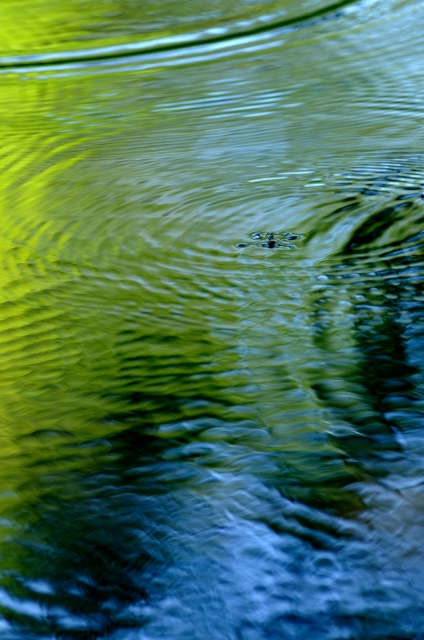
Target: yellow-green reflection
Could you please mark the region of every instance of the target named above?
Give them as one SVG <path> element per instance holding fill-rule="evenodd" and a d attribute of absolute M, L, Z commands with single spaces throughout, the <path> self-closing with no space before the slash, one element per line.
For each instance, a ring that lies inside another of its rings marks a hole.
<path fill-rule="evenodd" d="M 135 2 L 131 0 L 72 0 L 66 3 L 58 3 L 51 0 L 34 0 L 30 3 L 23 0 L 5 0 L 0 7 L 1 42 L 0 49 L 0 62 L 9 60 L 16 55 L 31 63 L 31 56 L 50 56 L 65 60 L 79 52 L 83 55 L 96 50 L 106 52 L 132 50 L 136 44 L 140 48 L 182 44 L 186 42 L 212 38 L 257 28 L 287 20 L 294 20 L 343 3 L 333 2 L 329 0 L 219 0 L 196 0 L 189 2 L 179 2 L 175 0 Z"/>
<path fill-rule="evenodd" d="M 413 431 L 421 400 L 420 336 L 413 333 L 421 323 L 422 101 L 417 89 L 422 75 L 418 52 L 422 37 L 412 6 L 393 4 L 394 19 L 369 8 L 355 17 L 349 14 L 275 41 L 273 49 L 245 50 L 199 64 L 159 65 L 144 71 L 124 62 L 107 70 L 99 67 L 4 76 L 0 109 L 1 149 L 0 387 L 2 540 L 0 605 L 9 637 L 132 638 L 145 625 L 147 637 L 199 638 L 288 637 L 295 618 L 299 638 L 350 637 L 387 638 L 387 622 L 400 638 L 424 628 L 418 609 L 422 573 L 417 545 L 421 535 L 419 434 Z M 290 247 L 260 247 L 251 236 L 262 231 L 303 236 Z M 382 594 L 374 584 L 391 583 Z M 376 233 L 366 236 L 367 222 Z"/>

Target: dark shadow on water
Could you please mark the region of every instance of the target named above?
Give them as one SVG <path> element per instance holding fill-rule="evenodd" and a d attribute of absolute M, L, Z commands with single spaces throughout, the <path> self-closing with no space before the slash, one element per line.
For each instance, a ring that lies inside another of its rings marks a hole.
<path fill-rule="evenodd" d="M 348 328 L 354 338 L 354 345 L 345 357 L 343 369 L 329 363 L 321 379 L 314 384 L 314 389 L 335 423 L 339 426 L 332 438 L 349 466 L 353 466 L 360 477 L 383 477 L 391 473 L 397 461 L 403 459 L 402 431 L 412 429 L 421 429 L 423 425 L 421 386 L 424 372 L 424 361 L 419 356 L 424 347 L 424 304 L 422 297 L 424 278 L 424 246 L 421 232 L 408 237 L 402 232 L 384 242 L 384 235 L 390 236 L 390 229 L 401 222 L 407 228 L 408 215 L 415 227 L 424 224 L 424 215 L 419 185 L 411 188 L 413 200 L 399 203 L 407 196 L 397 196 L 391 204 L 371 213 L 355 230 L 336 259 L 329 274 L 328 290 L 332 290 L 329 297 L 324 291 L 315 302 L 315 336 L 317 345 L 326 353 L 329 362 L 335 359 L 332 345 L 334 332 L 338 330 L 333 321 L 333 305 L 343 299 L 351 305 L 352 325 Z M 363 206 L 362 195 L 373 187 L 373 194 L 379 193 L 375 181 L 366 189 L 362 189 L 358 198 L 351 196 L 349 206 L 336 209 L 333 215 L 340 216 L 347 208 L 350 212 Z M 418 357 L 412 357 L 411 344 Z M 379 184 L 388 187 L 381 177 Z"/>

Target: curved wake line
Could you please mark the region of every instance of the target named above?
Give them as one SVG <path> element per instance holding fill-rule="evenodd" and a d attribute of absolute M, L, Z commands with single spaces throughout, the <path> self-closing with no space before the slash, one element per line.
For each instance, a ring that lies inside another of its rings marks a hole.
<path fill-rule="evenodd" d="M 27 67 L 55 64 L 65 64 L 75 62 L 81 63 L 126 57 L 130 55 L 139 54 L 165 53 L 169 51 L 180 50 L 198 45 L 210 45 L 232 41 L 242 37 L 248 37 L 285 28 L 297 28 L 309 26 L 312 22 L 325 18 L 335 17 L 334 13 L 352 4 L 356 4 L 358 0 L 340 0 L 330 5 L 298 17 L 294 17 L 283 20 L 255 26 L 249 29 L 241 30 L 214 36 L 207 36 L 208 30 L 198 33 L 179 35 L 147 41 L 141 41 L 106 47 L 101 47 L 76 51 L 60 52 L 0 57 L 0 68 Z"/>

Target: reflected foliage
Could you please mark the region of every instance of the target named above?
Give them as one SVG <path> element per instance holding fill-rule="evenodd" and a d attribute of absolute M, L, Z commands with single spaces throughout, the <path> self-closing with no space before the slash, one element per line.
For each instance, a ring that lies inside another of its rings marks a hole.
<path fill-rule="evenodd" d="M 0 122 L 2 132 L 0 202 L 2 219 L 0 279 L 0 630 L 5 640 L 136 640 L 265 640 L 281 638 L 336 640 L 419 639 L 424 632 L 422 582 L 424 574 L 422 489 L 424 441 L 421 434 L 423 369 L 423 157 L 421 153 L 421 41 L 416 2 L 392 2 L 382 11 L 379 2 L 366 4 L 263 41 L 252 36 L 235 51 L 167 54 L 146 64 L 134 59 L 4 74 Z M 96 13 L 90 42 L 97 42 L 96 19 L 107 20 L 101 37 L 115 43 L 112 22 L 139 39 L 129 20 L 149 7 L 121 5 L 118 18 L 103 16 L 95 2 L 67 26 L 87 38 L 78 20 Z M 264 3 L 238 5 L 234 10 L 262 16 Z M 10 17 L 20 4 L 6 3 L 2 10 Z"/>

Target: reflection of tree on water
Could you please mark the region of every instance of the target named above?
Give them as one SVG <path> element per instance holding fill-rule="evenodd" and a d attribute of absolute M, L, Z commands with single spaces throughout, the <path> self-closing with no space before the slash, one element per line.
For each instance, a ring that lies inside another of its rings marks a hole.
<path fill-rule="evenodd" d="M 95 451 L 88 459 L 86 467 L 79 460 L 73 472 L 57 470 L 48 474 L 32 472 L 32 492 L 37 498 L 24 502 L 22 514 L 14 513 L 15 519 L 23 522 L 23 528 L 4 545 L 4 557 L 10 559 L 11 570 L 7 571 L 8 561 L 0 585 L 7 590 L 6 598 L 0 598 L 0 610 L 17 630 L 20 638 L 41 637 L 54 632 L 54 637 L 87 640 L 103 637 L 115 630 L 142 626 L 145 621 L 145 608 L 160 585 L 160 577 L 166 567 L 175 560 L 169 540 L 175 537 L 173 511 L 176 507 L 175 499 L 169 494 L 177 481 L 173 476 L 173 463 L 162 459 L 171 446 L 178 446 L 178 440 L 165 441 L 145 434 L 143 424 L 149 416 L 139 417 L 137 426 L 129 427 L 107 441 L 91 444 Z M 129 406 L 129 421 L 135 423 L 135 413 Z M 148 397 L 150 403 L 157 404 L 157 398 Z M 176 398 L 166 397 L 167 403 L 175 402 Z"/>
<path fill-rule="evenodd" d="M 386 478 L 403 454 L 399 432 L 408 427 L 411 414 L 420 399 L 415 387 L 420 363 L 412 362 L 407 340 L 412 323 L 418 326 L 422 305 L 416 298 L 420 288 L 420 238 L 386 246 L 374 256 L 372 246 L 385 231 L 384 224 L 371 238 L 362 225 L 348 243 L 316 302 L 316 342 L 329 365 L 314 382 L 316 393 L 330 415 L 333 450 L 322 448 L 321 453 L 302 434 L 278 432 L 279 443 L 253 422 L 251 406 L 242 411 L 243 393 L 229 400 L 223 379 L 205 374 L 203 363 L 215 362 L 226 345 L 209 339 L 206 330 L 193 337 L 200 351 L 186 352 L 187 334 L 183 330 L 174 345 L 167 343 L 165 363 L 153 354 L 144 354 L 143 327 L 125 335 L 112 390 L 119 389 L 103 419 L 111 428 L 111 435 L 97 442 L 62 449 L 67 468 L 50 470 L 31 468 L 32 498 L 23 501 L 20 532 L 5 546 L 11 570 L 3 563 L 2 585 L 8 593 L 1 613 L 16 626 L 16 638 L 36 638 L 49 633 L 63 639 L 90 640 L 148 624 L 157 602 L 166 596 L 169 587 L 167 570 L 174 565 L 184 584 L 195 578 L 199 558 L 224 549 L 223 563 L 232 564 L 236 548 L 215 541 L 225 530 L 218 507 L 208 500 L 215 490 L 219 500 L 233 499 L 241 503 L 240 547 L 257 522 L 271 529 L 276 546 L 293 539 L 297 551 L 287 562 L 290 572 L 276 587 L 281 602 L 293 592 L 288 582 L 295 577 L 302 563 L 329 562 L 330 569 L 317 574 L 318 592 L 333 570 L 333 564 L 350 538 L 342 523 L 365 507 L 350 483 Z M 231 584 L 220 584 L 217 575 L 199 571 L 202 589 L 198 614 L 205 619 L 222 604 L 214 590 L 231 601 Z M 261 352 L 256 361 L 262 365 L 265 383 L 269 372 L 282 374 L 271 394 L 274 408 L 291 398 L 284 386 L 285 365 L 271 368 Z M 312 624 L 313 616 L 289 617 L 273 623 L 269 637 L 280 638 L 289 625 Z M 237 421 L 225 423 L 231 403 L 239 402 Z M 350 310 L 337 316 L 334 301 L 351 301 Z M 293 453 L 284 449 L 289 440 L 306 444 Z M 223 622 L 232 620 L 231 602 L 221 616 Z M 150 344 L 159 344 L 161 332 L 150 334 Z M 260 461 L 245 473 L 251 461 L 247 453 Z M 306 591 L 304 575 L 296 585 Z M 200 566 L 215 567 L 213 559 Z M 136 343 L 143 346 L 133 355 Z M 84 460 L 84 450 L 93 450 Z M 180 619 L 190 615 L 180 610 Z M 357 543 L 354 529 L 350 539 Z M 315 463 L 316 475 L 309 472 Z"/>
<path fill-rule="evenodd" d="M 421 294 L 423 277 L 422 262 L 423 251 L 421 234 L 405 238 L 404 228 L 422 225 L 422 206 L 418 187 L 411 186 L 412 193 L 399 195 L 393 204 L 376 211 L 360 224 L 346 244 L 331 272 L 327 287 L 315 304 L 317 343 L 327 355 L 330 364 L 323 372 L 323 378 L 315 383 L 314 387 L 319 397 L 328 408 L 334 428 L 332 438 L 357 478 L 363 480 L 385 476 L 393 472 L 396 462 L 404 458 L 402 430 L 417 426 L 422 399 L 419 384 L 422 373 L 422 363 L 418 358 L 411 359 L 410 337 L 412 329 L 416 337 L 421 332 L 424 310 Z M 334 304 L 342 302 L 348 306 L 349 325 L 334 326 Z M 343 334 L 340 343 L 340 361 L 345 361 L 344 369 L 337 365 L 337 356 L 334 363 L 334 331 Z M 363 188 L 362 193 L 376 195 L 380 186 L 387 185 L 382 177 Z M 330 288 L 332 295 L 325 297 Z M 349 209 L 355 208 L 351 201 Z"/>
<path fill-rule="evenodd" d="M 4 571 L 0 584 L 7 592 L 6 598 L 0 601 L 0 611 L 17 630 L 19 638 L 39 637 L 52 632 L 57 638 L 89 640 L 102 637 L 118 629 L 141 628 L 146 621 L 146 611 L 156 597 L 163 598 L 167 585 L 163 583 L 164 570 L 182 557 L 188 557 L 195 545 L 194 532 L 208 527 L 202 495 L 202 484 L 207 486 L 211 475 L 197 463 L 209 446 L 201 443 L 196 451 L 194 446 L 200 431 L 214 423 L 213 412 L 219 413 L 221 390 L 208 380 L 209 399 L 204 392 L 204 386 L 192 381 L 192 367 L 197 371 L 196 365 L 186 355 L 185 362 L 188 374 L 180 373 L 176 393 L 156 393 L 145 386 L 154 385 L 152 363 L 148 356 L 137 358 L 131 355 L 120 360 L 122 380 L 118 384 L 122 390 L 115 397 L 115 410 L 104 416 L 104 425 L 110 424 L 111 437 L 88 443 L 65 442 L 62 449 L 63 469 L 56 463 L 49 469 L 35 467 L 28 470 L 31 478 L 31 497 L 24 500 L 12 516 L 22 527 L 4 546 L 5 557 L 10 557 L 11 571 Z M 193 426 L 189 434 L 158 433 L 158 428 L 172 416 L 176 425 L 183 424 L 188 410 Z M 208 419 L 202 420 L 206 403 Z M 183 398 L 189 389 L 192 396 Z M 126 338 L 135 341 L 137 336 Z"/>
<path fill-rule="evenodd" d="M 153 530 L 147 545 L 141 538 L 143 530 L 152 530 L 150 523 L 155 521 L 154 497 L 150 502 L 137 495 L 136 487 L 126 484 L 112 447 L 108 446 L 103 456 L 103 469 L 94 469 L 90 478 L 88 469 L 80 469 L 78 473 L 57 473 L 47 477 L 40 474 L 37 486 L 32 487 L 37 493 L 37 502 L 25 504 L 24 522 L 30 510 L 33 522 L 12 538 L 4 553 L 11 553 L 13 570 L 1 582 L 15 601 L 10 603 L 8 597 L 3 611 L 9 621 L 17 624 L 28 633 L 41 634 L 56 632 L 58 638 L 96 638 L 118 627 L 125 627 L 137 618 L 136 612 L 126 615 L 125 611 L 132 604 L 145 602 L 147 597 L 144 574 L 147 566 L 153 567 L 159 562 L 166 563 L 159 550 L 160 546 Z M 28 602 L 27 606 L 19 606 L 19 597 Z M 40 603 L 40 609 L 30 603 L 35 600 Z M 112 459 L 108 462 L 109 452 Z"/>

